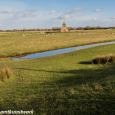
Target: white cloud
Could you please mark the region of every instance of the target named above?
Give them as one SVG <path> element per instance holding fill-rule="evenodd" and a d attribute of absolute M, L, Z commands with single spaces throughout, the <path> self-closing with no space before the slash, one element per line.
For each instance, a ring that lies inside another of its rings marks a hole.
<path fill-rule="evenodd" d="M 62 15 L 57 18 L 59 19 L 66 19 L 70 17 L 70 15 Z"/>
<path fill-rule="evenodd" d="M 98 9 L 94 10 L 94 12 L 99 12 L 100 10 L 101 9 Z"/>
<path fill-rule="evenodd" d="M 58 11 L 55 10 L 53 10 L 49 13 L 56 13 Z"/>
<path fill-rule="evenodd" d="M 35 12 L 37 12 L 37 10 L 35 9 L 29 9 L 25 11 L 23 15 L 23 17 L 27 18 L 25 17 L 31 17 L 35 16 Z"/>
<path fill-rule="evenodd" d="M 25 11 L 29 12 L 36 12 L 38 10 L 36 9 L 29 9 Z"/>
<path fill-rule="evenodd" d="M 28 9 L 24 11 L 16 11 L 13 13 L 13 17 L 11 18 L 15 19 L 24 18 L 34 17 L 38 14 L 36 14 L 38 10 L 36 9 Z"/>
<path fill-rule="evenodd" d="M 92 19 L 96 21 L 100 19 L 97 18 Z"/>
<path fill-rule="evenodd" d="M 76 8 L 68 12 L 63 13 L 65 14 L 69 14 L 70 15 L 78 13 L 82 11 L 82 9 L 83 8 L 79 7 L 77 8 Z"/>
<path fill-rule="evenodd" d="M 77 17 L 77 15 L 75 14 L 62 14 L 62 15 L 57 17 L 56 19 L 62 20 L 67 19 L 71 19 L 75 17 Z"/>
<path fill-rule="evenodd" d="M 1 14 L 6 13 L 13 13 L 13 10 L 11 9 L 8 10 L 0 11 L 0 13 L 3 13 Z"/>
<path fill-rule="evenodd" d="M 70 12 L 72 13 L 77 13 L 82 11 L 82 8 L 80 7 L 76 8 L 75 9 Z"/>
<path fill-rule="evenodd" d="M 77 8 L 76 8 L 68 12 L 66 12 L 62 14 L 55 19 L 57 19 L 61 20 L 66 19 L 77 17 L 76 13 L 78 13 L 82 11 L 82 9 L 83 8 L 79 7 Z"/>

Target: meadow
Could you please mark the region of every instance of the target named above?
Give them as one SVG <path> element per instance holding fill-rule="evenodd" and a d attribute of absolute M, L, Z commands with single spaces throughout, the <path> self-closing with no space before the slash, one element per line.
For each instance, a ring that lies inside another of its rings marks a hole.
<path fill-rule="evenodd" d="M 14 75 L 9 79 L 5 80 L 4 82 L 0 81 L 0 110 L 34 110 L 34 115 L 115 115 L 115 102 L 114 104 L 115 98 L 115 63 L 111 63 L 107 62 L 106 64 L 92 64 L 92 59 L 97 56 L 99 56 L 111 54 L 115 54 L 115 44 L 108 44 L 110 45 L 105 45 L 93 47 L 67 53 L 61 54 L 45 57 L 33 59 L 11 60 L 0 60 L 0 69 L 6 68 L 10 68 Z M 101 36 L 103 41 L 108 37 L 109 40 L 114 40 L 113 34 L 104 32 L 107 30 L 98 31 L 88 31 L 90 37 L 91 35 L 93 40 L 93 36 L 97 36 L 98 33 L 100 37 L 96 42 L 101 40 Z M 66 36 L 65 33 L 59 33 L 62 38 L 66 41 L 66 37 L 70 37 L 70 41 L 72 44 L 72 38 L 75 43 L 74 39 L 79 39 L 80 43 L 87 43 L 89 38 L 83 35 L 79 36 L 81 38 L 77 38 L 75 36 L 80 33 L 71 33 L 71 36 Z M 47 39 L 49 38 L 43 35 L 39 36 L 44 36 L 43 39 Z M 22 37 L 22 33 L 17 33 L 21 35 Z M 68 42 L 69 45 L 68 39 L 65 44 Z M 13 42 L 12 45 L 16 45 Z M 54 44 L 50 44 L 51 47 Z M 56 35 L 54 33 L 55 39 Z M 54 39 L 50 37 L 49 39 Z M 27 39 L 25 35 L 25 39 Z M 32 40 L 32 36 L 30 39 Z M 27 41 L 27 43 L 29 42 L 31 41 Z M 44 46 L 45 48 L 48 46 Z M 38 33 L 33 33 L 36 34 Z"/>
<path fill-rule="evenodd" d="M 115 35 L 113 34 L 114 35 L 110 34 L 114 32 L 114 30 L 81 30 L 83 31 L 71 32 L 71 35 L 66 35 L 70 33 L 68 33 L 50 32 L 46 34 L 43 34 L 39 32 L 14 32 L 6 33 L 4 32 L 0 33 L 0 57 L 4 57 L 20 55 L 33 53 L 37 52 L 41 52 L 46 51 L 57 49 L 70 47 L 77 46 L 94 43 L 104 42 L 113 41 L 115 40 Z M 23 34 L 25 35 L 23 38 Z M 54 33 L 53 35 L 51 34 Z M 48 35 L 49 34 L 51 35 Z"/>

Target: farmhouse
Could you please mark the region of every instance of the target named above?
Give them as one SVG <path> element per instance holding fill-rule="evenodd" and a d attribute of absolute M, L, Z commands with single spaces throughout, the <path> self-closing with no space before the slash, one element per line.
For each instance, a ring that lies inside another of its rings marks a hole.
<path fill-rule="evenodd" d="M 63 22 L 62 27 L 60 30 L 62 32 L 69 32 L 69 29 L 67 29 L 65 22 Z"/>

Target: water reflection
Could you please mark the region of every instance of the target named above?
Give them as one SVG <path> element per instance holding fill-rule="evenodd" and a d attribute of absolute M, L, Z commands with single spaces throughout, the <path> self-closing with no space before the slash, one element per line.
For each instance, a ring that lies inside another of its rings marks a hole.
<path fill-rule="evenodd" d="M 85 48 L 96 46 L 107 44 L 110 44 L 115 43 L 115 41 L 111 42 L 100 43 L 87 45 L 74 47 L 62 49 L 54 50 L 40 53 L 31 54 L 21 57 L 15 57 L 11 58 L 14 60 L 23 59 L 29 59 L 42 57 L 46 56 L 50 56 L 56 54 L 64 53 L 76 50 L 79 50 Z"/>

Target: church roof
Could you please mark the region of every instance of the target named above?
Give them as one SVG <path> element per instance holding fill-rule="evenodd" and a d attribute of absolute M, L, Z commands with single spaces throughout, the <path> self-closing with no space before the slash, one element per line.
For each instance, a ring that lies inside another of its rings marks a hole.
<path fill-rule="evenodd" d="M 63 22 L 63 25 L 65 25 L 65 22 Z"/>

